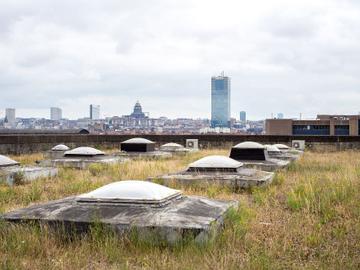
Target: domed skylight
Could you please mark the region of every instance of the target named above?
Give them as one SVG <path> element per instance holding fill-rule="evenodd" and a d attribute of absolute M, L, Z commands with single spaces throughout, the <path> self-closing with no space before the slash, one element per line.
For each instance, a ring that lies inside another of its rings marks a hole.
<path fill-rule="evenodd" d="M 233 148 L 244 149 L 262 149 L 266 148 L 261 144 L 256 142 L 249 141 L 245 141 L 247 142 L 243 142 L 238 144 L 233 147 Z"/>
<path fill-rule="evenodd" d="M 176 143 L 167 143 L 165 144 L 160 146 L 160 150 L 173 149 L 181 149 L 185 148 L 181 145 Z"/>
<path fill-rule="evenodd" d="M 181 191 L 173 189 L 154 183 L 145 181 L 129 180 L 127 181 L 121 181 L 112 183 L 99 188 L 91 192 L 78 196 L 80 201 L 100 201 L 123 202 L 146 203 L 165 201 L 170 199 L 181 195 Z"/>
<path fill-rule="evenodd" d="M 269 152 L 282 152 L 274 145 L 265 145 L 266 150 Z"/>
<path fill-rule="evenodd" d="M 194 162 L 189 165 L 189 168 L 238 168 L 240 167 L 244 164 L 242 163 L 225 156 L 213 155 L 212 156 L 208 156 L 200 159 Z"/>
<path fill-rule="evenodd" d="M 60 144 L 55 146 L 50 150 L 55 151 L 68 151 L 70 148 L 67 146 L 63 144 Z"/>
<path fill-rule="evenodd" d="M 284 144 L 274 144 L 274 147 L 275 145 L 278 149 L 283 150 L 288 150 L 289 148 L 290 147 Z"/>
<path fill-rule="evenodd" d="M 133 138 L 122 142 L 122 143 L 129 144 L 152 144 L 155 143 L 147 139 L 143 138 Z"/>
<path fill-rule="evenodd" d="M 0 167 L 5 167 L 10 166 L 19 165 L 19 162 L 13 160 L 5 156 L 1 155 L 0 156 Z"/>
<path fill-rule="evenodd" d="M 101 151 L 91 147 L 79 147 L 65 152 L 64 155 L 67 156 L 90 156 L 105 155 L 105 153 Z"/>

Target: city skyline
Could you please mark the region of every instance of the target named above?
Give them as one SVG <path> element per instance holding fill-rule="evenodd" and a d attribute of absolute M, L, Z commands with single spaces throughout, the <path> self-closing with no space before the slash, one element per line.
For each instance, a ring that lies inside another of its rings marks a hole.
<path fill-rule="evenodd" d="M 172 2 L 157 0 L 141 0 L 126 4 L 109 0 L 101 2 L 91 1 L 86 2 L 62 1 L 56 4 L 43 1 L 4 1 L 0 3 L 1 16 L 0 39 L 0 89 L 2 96 L 0 108 L 16 107 L 18 116 L 46 117 L 50 106 L 62 107 L 65 118 L 76 119 L 86 115 L 88 103 L 101 104 L 103 116 L 123 115 L 138 98 L 156 118 L 164 115 L 172 117 L 210 118 L 209 76 L 224 70 L 232 79 L 232 117 L 236 117 L 240 109 L 248 112 L 252 119 L 263 119 L 280 111 L 288 117 L 298 117 L 301 112 L 304 117 L 312 117 L 320 113 L 353 114 L 359 112 L 358 101 L 360 97 L 358 75 L 360 71 L 358 65 L 360 33 L 356 30 L 360 28 L 360 5 L 354 1 L 264 1 L 241 2 L 233 0 L 226 0 L 220 5 L 214 1 L 190 1 Z"/>

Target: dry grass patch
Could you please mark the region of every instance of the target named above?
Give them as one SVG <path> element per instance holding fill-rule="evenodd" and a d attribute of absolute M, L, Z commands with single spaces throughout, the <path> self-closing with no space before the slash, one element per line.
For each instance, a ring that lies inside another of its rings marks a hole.
<path fill-rule="evenodd" d="M 228 215 L 223 233 L 212 244 L 201 246 L 190 243 L 172 248 L 139 244 L 131 239 L 120 239 L 107 230 L 96 228 L 88 235 L 68 242 L 53 233 L 35 226 L 11 225 L 0 223 L 0 266 L 5 269 L 158 269 L 302 269 L 360 269 L 360 152 L 340 152 L 338 153 L 306 153 L 302 159 L 288 169 L 278 173 L 273 184 L 268 187 L 255 189 L 234 194 L 225 188 L 220 188 L 212 186 L 207 189 L 185 188 L 185 193 L 206 196 L 221 199 L 239 199 L 241 207 Z M 189 162 L 210 154 L 227 154 L 226 150 L 208 150 L 173 159 L 152 161 L 137 160 L 113 166 L 92 166 L 87 170 L 61 169 L 58 177 L 11 188 L 6 186 L 0 186 L 0 211 L 4 212 L 31 204 L 86 192 L 107 183 L 123 179 L 143 179 L 184 169 Z M 20 157 L 31 164 L 38 155 Z"/>

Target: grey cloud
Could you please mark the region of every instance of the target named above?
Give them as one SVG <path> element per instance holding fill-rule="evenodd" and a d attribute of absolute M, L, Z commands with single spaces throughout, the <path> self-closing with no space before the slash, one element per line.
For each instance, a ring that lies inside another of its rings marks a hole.
<path fill-rule="evenodd" d="M 281 0 L 244 2 L 229 0 L 219 6 L 216 1 L 178 1 L 152 0 L 118 1 L 114 0 L 96 1 L 84 1 L 9 0 L 0 2 L 0 108 L 15 107 L 36 111 L 52 106 L 62 106 L 67 117 L 79 117 L 87 115 L 87 103 L 98 103 L 102 105 L 102 113 L 108 115 L 119 115 L 128 113 L 138 98 L 145 109 L 155 116 L 166 115 L 173 117 L 210 117 L 210 77 L 224 70 L 232 79 L 232 114 L 237 117 L 239 111 L 245 109 L 252 118 L 262 118 L 281 111 L 287 116 L 298 116 L 300 111 L 310 116 L 335 108 L 340 113 L 356 113 L 359 107 L 354 100 L 358 99 L 359 49 L 360 34 L 359 5 L 350 1 L 313 1 L 307 0 L 290 2 Z"/>

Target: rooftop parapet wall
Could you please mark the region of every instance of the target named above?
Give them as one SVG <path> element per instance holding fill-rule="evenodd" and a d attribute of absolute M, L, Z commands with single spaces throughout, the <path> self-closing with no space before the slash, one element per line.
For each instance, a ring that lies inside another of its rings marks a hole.
<path fill-rule="evenodd" d="M 360 149 L 360 136 L 287 136 L 265 135 L 229 135 L 223 134 L 221 135 L 141 135 L 145 138 L 155 142 L 157 147 L 165 143 L 173 142 L 185 145 L 186 139 L 199 139 L 200 148 L 209 148 L 214 147 L 231 148 L 232 146 L 244 141 L 253 141 L 265 144 L 283 143 L 291 146 L 292 140 L 305 140 L 308 148 L 321 151 L 326 150 Z M 138 135 L 91 135 L 45 134 L 47 135 L 32 134 L 20 135 L 17 134 L 13 135 L 0 135 L 0 154 L 20 154 L 47 151 L 55 145 L 62 143 L 66 144 L 71 148 L 82 146 L 102 147 L 111 148 L 120 148 L 121 142 L 134 137 L 138 137 Z"/>

